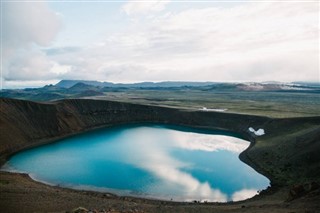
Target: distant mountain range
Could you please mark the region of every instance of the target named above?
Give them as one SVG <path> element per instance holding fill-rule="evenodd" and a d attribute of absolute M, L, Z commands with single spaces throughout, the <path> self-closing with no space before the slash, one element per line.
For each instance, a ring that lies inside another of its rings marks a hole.
<path fill-rule="evenodd" d="M 320 82 L 300 82 L 284 83 L 275 81 L 271 81 L 258 83 L 254 82 L 244 83 L 231 83 L 209 82 L 199 82 L 177 81 L 151 82 L 129 83 L 121 83 L 103 82 L 97 81 L 75 80 L 62 80 L 54 86 L 64 88 L 69 88 L 73 87 L 79 83 L 78 87 L 87 87 L 84 85 L 88 85 L 101 88 L 105 87 L 116 88 L 163 88 L 186 87 L 203 87 L 207 86 L 220 87 L 224 88 L 228 87 L 232 88 L 237 87 L 241 88 L 245 90 L 262 90 L 279 89 L 283 90 L 284 89 L 296 89 L 320 87 Z"/>
<path fill-rule="evenodd" d="M 274 81 L 270 82 L 266 82 L 258 83 L 254 82 L 244 83 L 228 83 L 206 82 L 180 82 L 176 81 L 156 82 L 149 82 L 133 83 L 129 84 L 121 83 L 101 82 L 97 81 L 70 80 L 63 80 L 53 86 L 60 88 L 64 88 L 70 91 L 78 92 L 82 92 L 86 90 L 91 90 L 95 91 L 100 90 L 106 91 L 111 88 L 117 88 L 128 89 L 132 88 L 137 89 L 166 89 L 191 88 L 195 88 L 202 89 L 207 91 L 212 90 L 218 90 L 251 91 L 291 91 L 295 90 L 306 91 L 306 90 L 310 91 L 319 90 L 320 88 L 320 84 L 318 83 L 303 82 L 291 83 L 283 83 Z"/>
<path fill-rule="evenodd" d="M 172 91 L 195 90 L 205 92 L 224 92 L 228 93 L 245 92 L 275 92 L 308 93 L 320 93 L 320 83 L 297 82 L 293 83 L 269 82 L 257 83 L 253 82 L 249 83 L 228 83 L 206 82 L 180 82 L 170 81 L 153 83 L 155 82 L 145 82 L 128 84 L 93 81 L 73 80 L 63 80 L 55 85 L 49 85 L 39 88 L 15 89 L 12 90 L 6 89 L 0 91 L 0 97 L 23 99 L 39 101 L 45 101 L 69 98 L 78 98 L 98 96 L 104 96 L 109 92 L 118 92 L 135 91 L 139 92 L 145 90 L 161 90 Z"/>
<path fill-rule="evenodd" d="M 167 87 L 178 87 L 189 86 L 193 87 L 206 86 L 214 84 L 213 82 L 184 82 L 174 81 L 156 82 L 158 83 L 152 82 L 131 83 L 124 84 L 126 83 L 117 83 L 105 82 L 93 81 L 73 80 L 61 80 L 60 82 L 55 85 L 55 86 L 65 88 L 69 88 L 74 86 L 79 83 L 99 87 L 105 87 L 136 88 L 146 88 Z"/>

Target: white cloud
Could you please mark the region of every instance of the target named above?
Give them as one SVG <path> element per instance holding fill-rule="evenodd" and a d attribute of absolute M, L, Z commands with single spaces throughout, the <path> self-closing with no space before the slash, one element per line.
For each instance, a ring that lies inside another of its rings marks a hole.
<path fill-rule="evenodd" d="M 69 65 L 61 65 L 55 62 L 52 62 L 52 66 L 50 70 L 50 72 L 58 75 L 62 75 L 67 73 L 71 71 L 72 67 Z"/>
<path fill-rule="evenodd" d="M 150 19 L 137 21 L 125 32 L 110 36 L 104 42 L 104 46 L 96 47 L 89 50 L 95 53 L 105 51 L 105 53 L 98 56 L 103 63 L 97 61 L 96 66 L 118 66 L 118 70 L 124 70 L 118 73 L 104 69 L 108 80 L 120 82 L 129 79 L 133 81 L 150 80 L 155 81 L 168 80 L 255 81 L 277 80 L 282 81 L 309 80 L 319 80 L 318 56 L 318 25 L 317 16 L 318 10 L 317 5 L 310 3 L 249 3 L 229 8 L 212 7 L 201 9 L 190 9 L 179 12 L 171 12 L 164 15 L 155 16 Z M 144 69 L 134 69 L 140 67 Z M 107 74 L 111 72 L 112 76 Z"/>
<path fill-rule="evenodd" d="M 128 15 L 144 14 L 152 12 L 158 12 L 164 10 L 166 6 L 170 1 L 171 0 L 157 0 L 139 1 L 129 0 L 122 8 L 123 11 Z"/>
<path fill-rule="evenodd" d="M 232 201 L 239 201 L 247 199 L 252 197 L 256 195 L 257 194 L 257 190 L 255 189 L 242 189 L 242 190 L 235 192 L 232 196 Z"/>
<path fill-rule="evenodd" d="M 63 74 L 68 73 L 71 69 L 71 67 L 67 65 L 61 65 L 49 59 L 43 52 L 38 50 L 34 48 L 27 49 L 22 49 L 16 50 L 14 57 L 12 55 L 10 63 L 7 64 L 7 69 L 11 71 L 5 74 L 6 80 L 39 80 L 44 80 L 56 79 Z"/>
<path fill-rule="evenodd" d="M 47 60 L 44 64 L 49 64 L 53 61 L 61 66 L 69 66 L 67 73 L 62 71 L 52 75 L 49 70 L 48 75 L 39 75 L 39 71 L 35 69 L 35 78 L 57 78 L 84 79 L 120 82 L 149 81 L 178 80 L 203 81 L 266 81 L 270 80 L 289 81 L 320 80 L 319 67 L 319 44 L 318 17 L 319 7 L 317 3 L 281 2 L 272 3 L 258 2 L 237 4 L 227 7 L 209 6 L 205 8 L 181 9 L 176 2 L 174 7 L 166 8 L 168 1 L 157 1 L 139 2 L 129 1 L 121 8 L 129 15 L 138 15 L 142 17 L 130 22 L 131 16 L 126 16 L 130 24 L 118 31 L 106 34 L 104 39 L 91 41 L 93 45 L 79 48 L 74 51 L 64 51 L 59 54 L 43 56 L 42 60 Z M 16 24 L 10 29 L 14 29 L 10 35 L 17 31 L 21 34 L 25 29 L 28 36 L 16 37 L 8 44 L 19 43 L 19 47 L 33 44 L 44 45 L 49 43 L 58 30 L 58 18 L 46 6 L 44 2 L 40 4 L 44 14 L 50 13 L 49 18 L 36 18 L 40 13 L 29 14 L 38 24 L 28 24 L 19 19 L 21 28 Z M 10 75 L 12 79 L 15 74 L 5 66 L 5 78 Z M 15 47 L 7 50 L 16 51 Z M 41 32 L 43 28 L 46 32 Z"/>
<path fill-rule="evenodd" d="M 43 81 L 56 78 L 57 76 L 50 72 L 54 64 L 57 65 L 57 62 L 53 62 L 47 58 L 45 54 L 38 49 L 38 46 L 49 46 L 60 29 L 61 24 L 57 14 L 50 10 L 45 2 L 7 2 L 9 1 L 1 3 L 3 8 L 2 22 L 3 64 L 3 74 L 2 78 L 6 81 L 9 80 L 43 80 Z M 8 85 L 5 81 L 5 85 Z"/>

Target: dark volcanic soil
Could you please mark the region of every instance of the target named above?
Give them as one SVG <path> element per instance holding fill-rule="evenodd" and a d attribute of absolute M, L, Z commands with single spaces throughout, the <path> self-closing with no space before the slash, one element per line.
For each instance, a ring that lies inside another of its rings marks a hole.
<path fill-rule="evenodd" d="M 127 123 L 137 123 L 144 122 L 153 123 L 174 124 L 200 128 L 224 130 L 238 134 L 251 141 L 250 147 L 240 155 L 240 159 L 271 180 L 271 188 L 263 192 L 258 196 L 247 201 L 224 204 L 177 203 L 115 196 L 110 194 L 72 190 L 49 186 L 33 181 L 26 175 L 0 172 L 0 212 L 60 212 L 71 211 L 80 206 L 89 209 L 103 210 L 111 212 L 305 212 L 320 212 L 320 117 L 277 119 L 255 116 L 226 113 L 195 111 L 187 111 L 176 109 L 114 102 L 87 100 L 67 100 L 45 103 L 39 103 L 9 99 L 1 99 L 0 110 L 0 158 L 2 163 L 15 152 L 52 141 L 59 138 L 96 128 Z M 267 134 L 257 137 L 248 131 L 248 127 L 263 128 Z"/>
<path fill-rule="evenodd" d="M 288 190 L 285 188 L 280 188 L 274 191 L 266 192 L 266 195 L 261 195 L 247 201 L 226 204 L 206 203 L 183 203 L 142 199 L 126 197 L 119 197 L 109 194 L 84 191 L 78 191 L 48 186 L 31 180 L 27 175 L 7 173 L 0 173 L 1 183 L 1 200 L 0 204 L 1 212 L 62 212 L 71 211 L 79 207 L 83 207 L 89 210 L 94 210 L 110 212 L 195 212 L 193 213 L 204 212 L 220 213 L 227 212 L 295 212 L 297 213 L 316 212 L 320 209 L 319 196 L 319 189 L 314 191 L 306 196 L 299 198 L 290 202 L 284 201 L 288 195 Z"/>

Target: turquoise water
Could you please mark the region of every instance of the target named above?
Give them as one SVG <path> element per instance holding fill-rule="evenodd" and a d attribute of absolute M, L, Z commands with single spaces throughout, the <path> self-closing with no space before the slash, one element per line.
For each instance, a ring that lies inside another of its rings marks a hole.
<path fill-rule="evenodd" d="M 193 132 L 189 129 L 171 126 L 164 126 L 147 125 L 143 126 L 124 126 L 93 131 L 58 141 L 58 142 L 42 146 L 21 152 L 11 157 L 3 169 L 12 171 L 29 173 L 34 179 L 51 184 L 72 188 L 111 192 L 123 195 L 130 195 L 181 201 L 202 200 L 222 202 L 232 200 L 239 200 L 251 197 L 259 190 L 266 188 L 269 184 L 269 180 L 256 172 L 252 168 L 241 162 L 238 158 L 239 153 L 248 147 L 249 143 L 241 139 L 225 135 L 209 134 L 204 131 Z"/>

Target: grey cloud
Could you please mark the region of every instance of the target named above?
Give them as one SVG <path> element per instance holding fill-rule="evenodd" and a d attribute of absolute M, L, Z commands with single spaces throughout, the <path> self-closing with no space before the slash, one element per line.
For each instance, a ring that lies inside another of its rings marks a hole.
<path fill-rule="evenodd" d="M 51 55 L 57 55 L 71 53 L 78 52 L 82 50 L 82 48 L 81 47 L 69 46 L 71 47 L 67 47 L 55 48 L 43 49 L 43 50 L 46 54 L 50 56 Z"/>
<path fill-rule="evenodd" d="M 60 64 L 51 60 L 49 60 L 45 54 L 39 50 L 35 49 L 29 50 L 20 49 L 15 55 L 11 62 L 5 67 L 10 71 L 3 76 L 4 80 L 9 80 L 7 81 L 14 80 L 46 80 L 55 79 L 65 72 L 69 71 L 70 67 L 63 64 Z"/>
<path fill-rule="evenodd" d="M 11 79 L 16 80 L 43 80 L 55 77 L 55 74 L 50 72 L 51 68 L 57 64 L 53 62 L 44 54 L 39 50 L 39 46 L 49 46 L 61 28 L 61 23 L 57 14 L 49 9 L 48 5 L 44 2 L 28 2 L 24 1 L 14 2 L 7 1 L 2 3 L 2 24 L 3 60 L 3 74 L 2 79 L 5 80 Z"/>
<path fill-rule="evenodd" d="M 59 19 L 57 15 L 52 11 L 48 8 L 45 2 L 7 2 L 2 2 L 3 10 L 2 26 L 3 34 L 3 42 L 10 47 L 24 47 L 29 44 L 32 43 L 43 46 L 49 45 L 52 41 L 61 28 L 61 24 Z"/>

